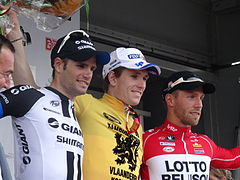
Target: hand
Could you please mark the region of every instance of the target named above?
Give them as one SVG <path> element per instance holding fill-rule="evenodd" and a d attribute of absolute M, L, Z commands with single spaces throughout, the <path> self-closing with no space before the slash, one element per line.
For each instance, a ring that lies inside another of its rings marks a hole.
<path fill-rule="evenodd" d="M 20 25 L 18 20 L 17 15 L 11 8 L 7 14 L 9 18 L 10 23 L 14 24 L 13 25 L 11 30 L 9 31 L 11 32 L 7 32 L 6 37 L 11 41 L 12 41 L 19 38 L 23 36 L 21 31 L 20 29 Z M 0 5 L 0 9 L 8 9 L 9 7 L 4 6 Z"/>

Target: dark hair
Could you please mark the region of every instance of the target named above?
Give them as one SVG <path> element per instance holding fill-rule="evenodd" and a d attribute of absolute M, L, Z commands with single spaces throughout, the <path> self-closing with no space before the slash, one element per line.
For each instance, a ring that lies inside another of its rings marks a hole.
<path fill-rule="evenodd" d="M 117 78 L 120 77 L 124 69 L 127 69 L 123 67 L 119 67 L 117 68 L 113 70 L 112 70 L 115 74 L 115 75 Z M 105 92 L 107 92 L 109 87 L 109 82 L 110 84 L 108 77 L 108 73 L 104 80 L 104 88 Z"/>
<path fill-rule="evenodd" d="M 15 53 L 15 49 L 13 45 L 10 40 L 7 39 L 7 38 L 0 34 L 0 52 L 2 49 L 2 47 L 6 47 L 11 50 L 11 52 Z"/>
<path fill-rule="evenodd" d="M 64 63 L 64 67 L 63 67 L 65 71 L 68 61 L 70 60 L 66 58 L 63 59 L 61 59 L 63 62 Z M 52 73 L 52 79 L 54 79 L 55 75 L 55 68 L 53 68 Z"/>

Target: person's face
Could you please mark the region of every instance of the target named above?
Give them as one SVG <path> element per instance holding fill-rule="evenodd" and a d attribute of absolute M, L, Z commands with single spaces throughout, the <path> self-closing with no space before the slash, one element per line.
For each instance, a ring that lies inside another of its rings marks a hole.
<path fill-rule="evenodd" d="M 14 56 L 13 52 L 9 49 L 3 46 L 0 52 L 0 89 L 4 88 L 7 89 L 10 87 L 10 79 L 14 69 Z"/>
<path fill-rule="evenodd" d="M 93 72 L 96 68 L 96 61 L 95 57 L 94 57 L 85 61 L 79 62 L 74 61 L 72 60 L 68 60 L 64 68 L 64 64 L 60 73 L 60 78 L 61 86 L 68 97 L 73 98 L 78 95 L 85 94 L 90 84 L 93 74 Z"/>
<path fill-rule="evenodd" d="M 179 122 L 179 125 L 183 127 L 194 126 L 198 124 L 201 115 L 201 111 L 203 106 L 202 100 L 203 102 L 204 94 L 202 88 L 198 88 L 194 90 L 177 90 L 171 94 L 172 98 L 172 102 L 173 112 L 174 113 L 176 118 Z"/>
<path fill-rule="evenodd" d="M 141 98 L 146 87 L 146 82 L 149 77 L 147 70 L 136 70 L 124 69 L 120 77 L 116 78 L 114 84 L 114 92 L 115 90 L 114 96 L 119 99 L 125 104 L 134 106 L 135 105 L 139 104 Z"/>

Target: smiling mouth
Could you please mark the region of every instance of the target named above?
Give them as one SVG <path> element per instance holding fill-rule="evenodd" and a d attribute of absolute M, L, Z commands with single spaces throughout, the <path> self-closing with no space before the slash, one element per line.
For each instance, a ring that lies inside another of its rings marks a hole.
<path fill-rule="evenodd" d="M 138 94 L 141 96 L 142 94 L 142 92 L 138 91 L 132 91 L 133 93 Z"/>
<path fill-rule="evenodd" d="M 80 80 L 77 80 L 78 83 L 83 84 L 86 86 L 89 86 L 89 82 Z"/>
<path fill-rule="evenodd" d="M 191 112 L 192 115 L 195 115 L 200 116 L 202 114 L 199 112 Z"/>

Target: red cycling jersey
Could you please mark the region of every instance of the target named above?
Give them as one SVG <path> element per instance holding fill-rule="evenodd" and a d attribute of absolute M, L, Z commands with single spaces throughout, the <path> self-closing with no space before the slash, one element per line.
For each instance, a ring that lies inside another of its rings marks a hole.
<path fill-rule="evenodd" d="M 209 176 L 209 172 L 210 164 L 211 162 L 211 167 L 223 169 L 235 169 L 240 167 L 240 147 L 235 148 L 231 149 L 225 149 L 218 146 L 208 137 L 204 135 L 198 134 L 191 132 L 191 127 L 187 128 L 182 128 L 173 124 L 167 121 L 162 126 L 145 132 L 143 136 L 144 147 L 143 164 L 141 170 L 141 176 L 142 180 L 208 180 Z"/>

